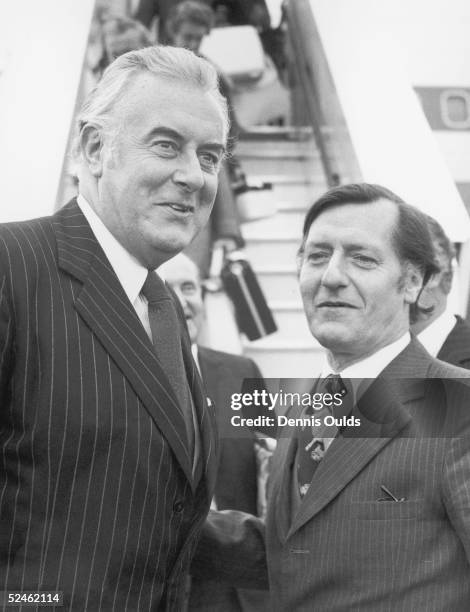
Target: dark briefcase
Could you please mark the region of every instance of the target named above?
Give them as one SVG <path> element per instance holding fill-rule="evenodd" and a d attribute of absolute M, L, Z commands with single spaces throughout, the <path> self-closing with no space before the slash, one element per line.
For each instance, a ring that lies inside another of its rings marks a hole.
<path fill-rule="evenodd" d="M 221 276 L 225 291 L 234 305 L 236 318 L 239 329 L 251 340 L 256 340 L 277 331 L 277 327 L 255 274 L 249 263 L 242 259 L 233 260 L 227 260 L 222 269 Z"/>

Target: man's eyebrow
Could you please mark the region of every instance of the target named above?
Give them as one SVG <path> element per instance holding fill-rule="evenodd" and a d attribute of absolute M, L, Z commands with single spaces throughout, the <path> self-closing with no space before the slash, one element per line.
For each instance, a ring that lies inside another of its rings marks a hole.
<path fill-rule="evenodd" d="M 153 128 L 149 133 L 148 136 L 149 139 L 155 136 L 165 136 L 179 141 L 183 140 L 183 136 L 177 131 L 171 128 L 163 126 Z"/>
<path fill-rule="evenodd" d="M 205 149 L 209 149 L 220 154 L 221 157 L 225 155 L 226 151 L 226 148 L 222 143 L 218 142 L 208 142 L 201 145 L 201 147 Z"/>
<path fill-rule="evenodd" d="M 374 245 L 368 245 L 351 243 L 346 245 L 345 249 L 347 252 L 354 251 L 369 251 L 374 252 L 374 253 L 378 251 L 378 247 Z"/>
<path fill-rule="evenodd" d="M 377 246 L 373 245 L 365 245 L 361 243 L 347 243 L 344 247 L 345 252 L 360 251 L 369 251 L 376 252 L 379 250 Z M 315 248 L 332 249 L 334 248 L 330 242 L 322 240 L 314 240 L 306 242 L 304 250 Z"/>
<path fill-rule="evenodd" d="M 329 249 L 333 248 L 331 243 L 326 241 L 307 241 L 305 244 L 305 249 L 310 248 L 329 248 Z"/>
<path fill-rule="evenodd" d="M 181 142 L 184 140 L 184 136 L 177 131 L 172 128 L 167 127 L 163 126 L 159 126 L 151 130 L 148 135 L 148 140 L 156 136 L 164 136 L 172 139 L 176 141 Z M 226 151 L 226 147 L 223 143 L 216 141 L 210 141 L 202 144 L 201 147 L 211 149 L 221 154 L 219 155 L 224 155 Z"/>

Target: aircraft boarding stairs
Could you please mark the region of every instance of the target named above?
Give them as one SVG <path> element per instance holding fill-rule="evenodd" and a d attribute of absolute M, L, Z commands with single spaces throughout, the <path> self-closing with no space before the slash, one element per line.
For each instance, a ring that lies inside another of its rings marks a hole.
<path fill-rule="evenodd" d="M 311 336 L 302 307 L 296 272 L 296 253 L 300 243 L 305 212 L 316 198 L 328 188 L 320 157 L 310 128 L 278 128 L 263 127 L 240 137 L 235 153 L 239 159 L 250 183 L 269 182 L 273 187 L 271 194 L 276 203 L 277 213 L 272 216 L 242 224 L 242 231 L 246 244 L 246 254 L 257 275 L 278 326 L 278 332 L 252 342 L 243 337 L 243 353 L 255 360 L 266 378 L 295 378 L 312 377 L 317 374 L 321 360 L 322 348 Z"/>

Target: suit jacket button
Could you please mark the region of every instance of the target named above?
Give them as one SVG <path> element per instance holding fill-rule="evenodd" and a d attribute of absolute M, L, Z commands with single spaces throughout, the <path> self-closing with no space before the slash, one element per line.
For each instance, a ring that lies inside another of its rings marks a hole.
<path fill-rule="evenodd" d="M 181 501 L 176 501 L 173 505 L 173 509 L 175 513 L 179 513 L 183 511 L 184 507 L 184 503 Z"/>

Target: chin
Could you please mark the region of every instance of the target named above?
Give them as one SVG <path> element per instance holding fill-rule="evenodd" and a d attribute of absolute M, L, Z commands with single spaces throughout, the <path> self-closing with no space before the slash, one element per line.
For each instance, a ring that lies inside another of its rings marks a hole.
<path fill-rule="evenodd" d="M 321 345 L 329 350 L 333 350 L 337 347 L 342 347 L 345 343 L 350 345 L 350 340 L 348 337 L 348 330 L 345 326 L 332 323 L 328 323 L 313 327 L 311 329 L 312 334 Z"/>

